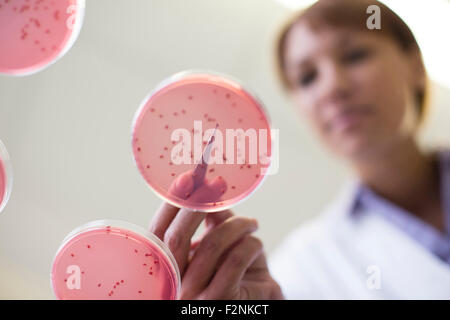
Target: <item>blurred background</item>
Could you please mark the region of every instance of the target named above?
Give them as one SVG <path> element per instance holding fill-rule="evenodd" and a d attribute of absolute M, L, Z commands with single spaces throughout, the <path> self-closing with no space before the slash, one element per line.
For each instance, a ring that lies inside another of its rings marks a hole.
<path fill-rule="evenodd" d="M 314 1 L 276 0 L 132 0 L 86 0 L 86 12 L 80 36 L 66 56 L 45 70 L 27 77 L 0 76 L 0 137 L 9 151 L 14 171 L 14 184 L 10 201 L 0 216 L 0 299 L 54 299 L 49 282 L 52 258 L 66 234 L 76 227 L 89 221 L 106 218 L 124 220 L 146 227 L 161 201 L 146 185 L 135 167 L 131 153 L 130 129 L 133 116 L 141 101 L 162 79 L 185 69 L 208 69 L 231 75 L 241 80 L 256 92 L 267 108 L 274 127 L 280 130 L 280 168 L 278 174 L 269 176 L 254 195 L 234 209 L 235 214 L 256 217 L 261 227 L 257 234 L 263 241 L 269 254 L 293 228 L 320 212 L 337 194 L 349 175 L 345 167 L 323 149 L 282 92 L 274 76 L 272 61 L 272 43 L 276 28 L 291 11 Z M 384 2 L 393 9 L 410 25 L 422 49 L 432 83 L 432 108 L 420 138 L 425 148 L 432 148 L 450 145 L 450 45 L 448 40 L 450 8 L 447 0 L 411 1 L 393 0 Z"/>

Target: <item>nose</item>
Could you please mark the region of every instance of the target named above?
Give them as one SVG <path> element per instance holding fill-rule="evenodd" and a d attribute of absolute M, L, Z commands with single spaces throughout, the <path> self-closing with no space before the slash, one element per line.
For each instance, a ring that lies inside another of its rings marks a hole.
<path fill-rule="evenodd" d="M 351 96 L 351 86 L 350 77 L 348 72 L 345 67 L 334 61 L 330 61 L 323 64 L 322 69 L 322 84 L 320 88 L 320 105 L 331 105 L 343 103 Z"/>

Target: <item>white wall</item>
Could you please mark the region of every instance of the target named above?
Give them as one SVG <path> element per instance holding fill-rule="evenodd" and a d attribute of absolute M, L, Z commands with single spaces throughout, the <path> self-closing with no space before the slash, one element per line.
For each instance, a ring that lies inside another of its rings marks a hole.
<path fill-rule="evenodd" d="M 130 148 L 130 126 L 134 113 L 142 99 L 160 80 L 178 71 L 193 68 L 209 69 L 229 74 L 239 78 L 257 92 L 268 108 L 274 127 L 280 129 L 280 172 L 268 178 L 263 186 L 249 199 L 234 209 L 237 214 L 258 217 L 260 224 L 259 235 L 263 240 L 268 251 L 272 250 L 286 233 L 305 219 L 314 215 L 335 195 L 345 176 L 345 169 L 321 149 L 279 90 L 271 70 L 271 36 L 274 28 L 288 10 L 273 0 L 233 0 L 221 1 L 199 0 L 181 1 L 169 0 L 87 0 L 85 22 L 79 38 L 72 49 L 62 60 L 40 73 L 24 78 L 0 77 L 0 137 L 7 147 L 12 159 L 15 180 L 12 196 L 4 212 L 0 214 L 0 298 L 52 298 L 49 277 L 51 263 L 54 254 L 65 235 L 75 227 L 89 221 L 103 218 L 120 219 L 146 226 L 160 201 L 147 187 L 135 168 Z M 432 129 L 424 135 L 429 143 L 450 137 L 449 89 L 439 88 L 430 120 Z"/>

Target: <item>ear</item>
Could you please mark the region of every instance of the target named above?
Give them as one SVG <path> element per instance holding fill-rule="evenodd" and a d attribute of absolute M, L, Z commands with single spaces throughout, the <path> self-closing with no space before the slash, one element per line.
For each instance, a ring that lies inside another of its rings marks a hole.
<path fill-rule="evenodd" d="M 410 81 L 411 85 L 415 88 L 424 88 L 426 83 L 426 71 L 424 65 L 423 59 L 420 50 L 417 48 L 413 48 L 408 50 L 407 56 L 408 62 Z"/>

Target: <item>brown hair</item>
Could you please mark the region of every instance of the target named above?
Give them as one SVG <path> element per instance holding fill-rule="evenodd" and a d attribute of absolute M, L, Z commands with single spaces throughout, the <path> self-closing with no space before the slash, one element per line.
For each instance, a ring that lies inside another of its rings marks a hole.
<path fill-rule="evenodd" d="M 359 30 L 368 30 L 366 26 L 366 20 L 368 16 L 366 12 L 368 6 L 375 4 L 380 7 L 380 12 L 382 28 L 370 30 L 372 32 L 377 32 L 391 38 L 396 41 L 402 50 L 406 51 L 411 50 L 418 50 L 419 54 L 421 52 L 417 42 L 411 30 L 401 18 L 385 5 L 375 0 L 319 0 L 314 4 L 307 8 L 296 12 L 286 20 L 278 31 L 275 43 L 275 66 L 277 75 L 284 89 L 288 90 L 290 86 L 284 70 L 284 62 L 283 55 L 286 37 L 292 26 L 300 20 L 305 21 L 314 29 L 318 29 L 325 26 L 357 28 Z M 418 108 L 419 116 L 423 119 L 428 103 L 428 81 L 426 81 L 425 86 L 416 90 L 415 96 Z M 421 57 L 421 62 L 423 67 L 423 61 Z"/>

